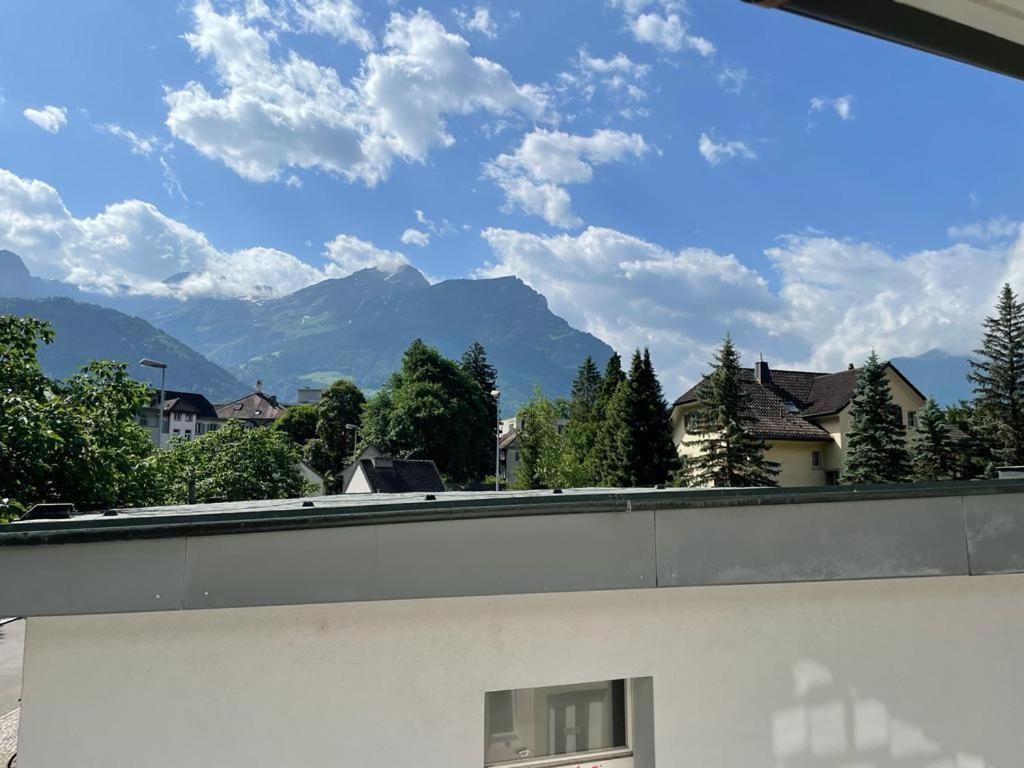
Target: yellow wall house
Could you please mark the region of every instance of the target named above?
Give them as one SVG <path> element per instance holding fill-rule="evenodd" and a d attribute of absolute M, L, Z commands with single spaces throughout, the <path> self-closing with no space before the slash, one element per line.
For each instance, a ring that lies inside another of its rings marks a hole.
<path fill-rule="evenodd" d="M 850 422 L 849 405 L 860 370 L 852 367 L 845 371 L 831 374 L 799 371 L 771 370 L 763 360 L 753 368 L 741 370 L 742 385 L 747 395 L 754 421 L 751 429 L 768 443 L 767 459 L 780 464 L 779 486 L 817 486 L 837 484 L 840 480 Z M 886 362 L 885 369 L 894 401 L 900 408 L 909 443 L 915 433 L 917 413 L 925 403 L 925 397 L 895 366 Z M 698 384 L 678 398 L 673 405 L 672 418 L 674 440 L 681 457 L 699 454 L 696 437 L 688 433 L 692 416 L 698 408 Z"/>

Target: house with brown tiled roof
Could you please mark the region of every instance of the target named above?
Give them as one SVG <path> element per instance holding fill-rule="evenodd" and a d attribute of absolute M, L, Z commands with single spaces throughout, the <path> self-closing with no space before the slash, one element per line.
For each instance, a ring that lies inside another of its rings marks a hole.
<path fill-rule="evenodd" d="M 753 419 L 751 430 L 768 444 L 767 459 L 780 464 L 779 486 L 817 486 L 838 484 L 843 466 L 850 423 L 849 406 L 861 370 L 852 366 L 838 373 L 773 370 L 762 360 L 751 369 L 741 369 L 741 382 Z M 885 371 L 894 401 L 900 409 L 908 440 L 912 440 L 916 430 L 916 415 L 927 399 L 892 363 L 885 363 Z M 682 457 L 698 455 L 697 437 L 690 432 L 698 406 L 700 383 L 679 397 L 673 404 L 672 421 L 675 444 Z"/>
<path fill-rule="evenodd" d="M 239 419 L 252 426 L 268 426 L 278 419 L 284 412 L 287 406 L 279 402 L 277 396 L 265 394 L 262 389 L 262 381 L 257 380 L 255 391 L 230 402 L 216 405 L 217 416 L 222 420 Z"/>

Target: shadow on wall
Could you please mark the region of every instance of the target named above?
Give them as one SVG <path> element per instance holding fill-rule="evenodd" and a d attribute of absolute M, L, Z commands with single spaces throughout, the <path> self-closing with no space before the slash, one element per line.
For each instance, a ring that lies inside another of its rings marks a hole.
<path fill-rule="evenodd" d="M 836 682 L 830 669 L 814 661 L 801 659 L 793 667 L 795 705 L 774 712 L 772 724 L 772 741 L 777 768 L 960 768 L 996 768 L 982 757 L 947 748 L 917 726 L 890 713 L 884 702 L 850 686 L 845 691 Z"/>

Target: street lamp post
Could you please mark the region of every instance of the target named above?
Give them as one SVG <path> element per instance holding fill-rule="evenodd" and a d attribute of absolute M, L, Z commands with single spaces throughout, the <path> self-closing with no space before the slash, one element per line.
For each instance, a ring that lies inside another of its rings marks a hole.
<path fill-rule="evenodd" d="M 354 424 L 345 424 L 344 428 L 347 431 L 351 431 L 353 434 L 353 440 L 352 459 L 354 462 L 356 455 L 356 451 L 358 443 L 358 425 Z"/>
<path fill-rule="evenodd" d="M 501 439 L 500 418 L 500 399 L 501 391 L 495 389 L 490 394 L 494 398 L 496 410 L 496 422 L 495 426 L 496 430 L 495 455 L 495 490 L 500 492 L 500 443 Z"/>
<path fill-rule="evenodd" d="M 164 448 L 164 412 L 166 396 L 165 380 L 167 365 L 168 364 L 147 358 L 143 358 L 139 364 L 146 367 L 155 368 L 161 370 L 161 381 L 158 420 L 158 433 L 157 448 Z"/>

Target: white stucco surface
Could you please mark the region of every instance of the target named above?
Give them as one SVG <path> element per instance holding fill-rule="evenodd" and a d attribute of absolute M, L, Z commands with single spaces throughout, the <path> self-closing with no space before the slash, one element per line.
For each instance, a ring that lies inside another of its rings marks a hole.
<path fill-rule="evenodd" d="M 1018 765 L 1024 750 L 1024 655 L 1024 576 L 1014 575 L 446 599 L 105 616 L 29 619 L 19 768 L 132 766 L 136 768 L 299 766 L 477 768 L 482 765 L 484 691 L 653 675 L 656 755 L 659 768 L 986 768 Z"/>

